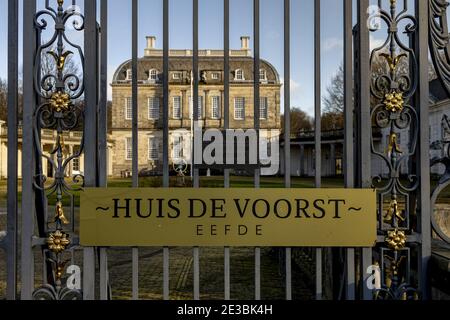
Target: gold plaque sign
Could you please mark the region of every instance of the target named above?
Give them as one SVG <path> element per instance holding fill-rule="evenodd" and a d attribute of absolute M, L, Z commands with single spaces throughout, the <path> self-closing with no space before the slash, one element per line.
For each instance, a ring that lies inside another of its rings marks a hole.
<path fill-rule="evenodd" d="M 80 223 L 80 243 L 85 246 L 274 246 L 293 247 L 297 246 L 328 247 L 372 247 L 376 240 L 376 191 L 361 189 L 297 189 L 203 188 L 199 189 L 183 188 L 88 188 L 81 194 Z"/>

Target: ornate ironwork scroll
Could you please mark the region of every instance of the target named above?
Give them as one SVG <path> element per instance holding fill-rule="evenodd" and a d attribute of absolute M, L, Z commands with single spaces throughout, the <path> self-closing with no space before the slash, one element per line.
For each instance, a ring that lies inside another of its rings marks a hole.
<path fill-rule="evenodd" d="M 433 150 L 440 150 L 442 153 L 440 157 L 433 157 L 431 160 L 431 167 L 441 164 L 444 166 L 444 172 L 439 181 L 437 185 L 433 191 L 431 199 L 431 222 L 433 229 L 438 236 L 444 241 L 450 244 L 450 236 L 443 230 L 441 226 L 436 219 L 436 216 L 433 212 L 433 208 L 435 208 L 436 202 L 439 196 L 443 190 L 447 188 L 450 184 L 450 120 L 447 115 L 443 115 L 441 126 L 442 137 L 440 141 L 436 141 L 432 143 L 431 148 Z"/>
<path fill-rule="evenodd" d="M 385 172 L 372 178 L 372 186 L 378 190 L 378 226 L 379 234 L 383 235 L 385 239 L 384 243 L 380 243 L 377 251 L 381 272 L 382 287 L 375 291 L 375 299 L 418 299 L 418 291 L 409 284 L 410 278 L 410 249 L 407 245 L 409 235 L 413 232 L 411 223 L 412 211 L 411 196 L 417 190 L 419 183 L 416 175 L 409 174 L 408 162 L 415 153 L 418 141 L 418 115 L 410 102 L 416 90 L 417 82 L 417 62 L 415 54 L 409 43 L 402 39 L 401 33 L 405 34 L 407 39 L 415 34 L 417 25 L 416 18 L 408 13 L 408 1 L 390 0 L 388 8 L 382 8 L 382 0 L 378 0 L 379 12 L 372 16 L 369 22 L 371 32 L 379 31 L 380 25 L 374 25 L 375 21 L 380 21 L 386 26 L 387 36 L 383 44 L 371 51 L 370 65 L 372 70 L 371 95 L 372 102 L 371 111 L 372 125 L 380 130 L 386 138 L 386 145 L 381 143 L 382 147 L 378 147 L 375 141 L 375 137 L 371 137 L 371 149 L 374 156 L 381 159 Z M 409 146 L 402 145 L 399 140 L 400 132 L 409 133 Z"/>
<path fill-rule="evenodd" d="M 82 122 L 84 115 L 81 98 L 84 92 L 83 78 L 78 74 L 67 68 L 67 61 L 76 55 L 78 59 L 77 63 L 81 69 L 81 75 L 84 68 L 84 57 L 81 47 L 68 39 L 66 30 L 69 25 L 77 32 L 81 32 L 84 28 L 84 16 L 76 10 L 75 1 L 68 8 L 64 9 L 64 0 L 56 0 L 57 9 L 51 8 L 50 1 L 46 0 L 44 9 L 35 14 L 34 24 L 37 32 L 39 41 L 35 56 L 34 89 L 40 102 L 34 113 L 33 123 L 36 158 L 38 162 L 45 160 L 51 168 L 53 179 L 47 179 L 42 170 L 42 165 L 37 165 L 39 169 L 35 177 L 34 186 L 35 190 L 44 194 L 47 207 L 54 208 L 54 215 L 52 219 L 48 219 L 45 210 L 36 214 L 44 216 L 47 248 L 46 262 L 50 264 L 52 268 L 54 282 L 46 284 L 33 292 L 33 299 L 40 299 L 62 300 L 67 299 L 83 299 L 80 290 L 70 289 L 62 285 L 62 279 L 66 265 L 70 261 L 64 258 L 72 244 L 71 235 L 74 231 L 74 203 L 75 191 L 81 190 L 84 180 L 82 175 L 74 175 L 69 181 L 68 174 L 70 165 L 74 159 L 79 158 L 83 152 L 84 138 L 81 138 L 80 145 L 77 151 L 71 154 L 64 142 L 64 136 L 73 131 L 81 131 Z M 55 135 L 54 147 L 47 154 L 43 151 L 41 133 L 42 129 L 51 130 Z M 42 40 L 43 31 L 52 33 L 48 40 Z M 52 61 L 43 68 L 41 63 L 45 59 Z"/>

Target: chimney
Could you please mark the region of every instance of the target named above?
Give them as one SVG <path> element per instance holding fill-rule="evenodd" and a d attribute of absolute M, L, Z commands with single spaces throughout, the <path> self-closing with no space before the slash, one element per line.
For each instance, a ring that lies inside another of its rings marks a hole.
<path fill-rule="evenodd" d="M 250 37 L 248 36 L 242 36 L 240 37 L 241 41 L 241 50 L 248 50 L 249 48 Z"/>
<path fill-rule="evenodd" d="M 156 39 L 156 37 L 154 36 L 148 36 L 146 37 L 147 41 L 147 49 L 155 49 Z"/>

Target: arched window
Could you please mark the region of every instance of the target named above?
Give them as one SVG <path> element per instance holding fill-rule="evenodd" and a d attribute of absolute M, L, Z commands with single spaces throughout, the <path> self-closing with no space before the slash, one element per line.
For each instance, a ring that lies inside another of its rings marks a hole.
<path fill-rule="evenodd" d="M 244 77 L 244 71 L 241 69 L 236 69 L 235 74 L 235 80 L 245 80 Z"/>

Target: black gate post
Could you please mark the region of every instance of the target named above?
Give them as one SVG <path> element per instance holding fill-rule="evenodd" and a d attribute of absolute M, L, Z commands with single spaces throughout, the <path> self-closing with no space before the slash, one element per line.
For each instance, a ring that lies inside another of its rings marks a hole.
<path fill-rule="evenodd" d="M 7 125 L 8 131 L 8 146 L 7 201 L 7 232 L 5 240 L 7 259 L 7 290 L 6 295 L 8 300 L 12 300 L 16 299 L 17 289 L 17 241 L 18 219 L 17 201 L 18 187 L 17 181 L 18 175 L 18 78 L 18 2 L 14 0 L 9 0 L 8 5 L 8 104 L 7 108 L 8 121 Z"/>
<path fill-rule="evenodd" d="M 369 57 L 370 53 L 368 21 L 369 17 L 368 14 L 369 0 L 359 0 L 357 11 L 358 22 L 357 31 L 358 32 L 356 45 L 357 51 L 357 64 L 358 68 L 356 76 L 358 85 L 357 114 L 357 127 L 358 125 L 357 140 L 357 187 L 362 188 L 371 188 L 371 150 L 370 145 L 372 132 L 371 131 L 370 108 L 370 61 Z M 372 264 L 372 248 L 363 248 L 361 256 L 361 267 L 360 271 L 361 275 L 361 298 L 365 300 L 372 300 L 372 291 L 367 287 L 367 283 L 369 276 L 366 271 L 368 267 Z"/>
<path fill-rule="evenodd" d="M 22 197 L 22 219 L 21 232 L 22 236 L 21 253 L 21 298 L 25 300 L 31 300 L 34 287 L 34 262 L 32 246 L 32 239 L 34 232 L 35 198 L 33 184 L 35 172 L 35 155 L 33 125 L 33 115 L 36 105 L 36 93 L 33 86 L 34 80 L 34 60 L 37 42 L 36 31 L 34 24 L 34 16 L 36 12 L 36 1 L 32 0 L 27 2 L 23 9 L 23 113 L 22 122 L 29 125 L 24 125 L 22 131 L 22 194 L 27 196 Z"/>
<path fill-rule="evenodd" d="M 97 46 L 93 45 L 97 40 L 96 1 L 85 1 L 85 29 L 84 38 L 85 44 L 84 48 L 85 52 L 85 71 L 84 75 L 85 87 L 85 105 L 84 109 L 85 117 L 84 121 L 85 149 L 85 170 L 84 174 L 86 187 L 93 187 L 97 186 L 97 151 L 98 145 L 97 140 L 97 77 L 98 71 L 97 50 Z M 92 301 L 95 297 L 95 257 L 94 248 L 88 247 L 83 249 L 83 299 Z"/>
<path fill-rule="evenodd" d="M 415 105 L 419 120 L 419 142 L 415 157 L 417 162 L 416 165 L 417 174 L 420 178 L 420 186 L 418 190 L 418 201 L 417 210 L 420 221 L 418 224 L 418 230 L 421 235 L 421 244 L 419 252 L 419 289 L 423 299 L 430 299 L 430 289 L 428 273 L 428 266 L 431 255 L 431 229 L 430 178 L 430 168 L 429 113 L 429 93 L 428 70 L 429 65 L 428 54 L 428 35 L 429 31 L 428 22 L 428 1 L 415 0 L 415 9 L 418 25 L 418 29 L 415 35 L 415 49 L 418 65 L 418 76 L 419 82 L 416 92 Z"/>

